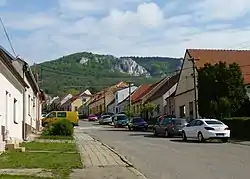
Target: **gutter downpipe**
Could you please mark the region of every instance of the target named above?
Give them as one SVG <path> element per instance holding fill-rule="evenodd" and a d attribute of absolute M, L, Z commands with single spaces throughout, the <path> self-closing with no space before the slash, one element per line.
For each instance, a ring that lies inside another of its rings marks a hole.
<path fill-rule="evenodd" d="M 26 141 L 27 141 L 26 126 L 26 90 L 27 92 L 26 88 L 24 88 L 23 99 L 23 140 Z M 23 66 L 23 78 L 25 81 L 25 74 L 27 70 L 27 67 L 25 63 Z"/>

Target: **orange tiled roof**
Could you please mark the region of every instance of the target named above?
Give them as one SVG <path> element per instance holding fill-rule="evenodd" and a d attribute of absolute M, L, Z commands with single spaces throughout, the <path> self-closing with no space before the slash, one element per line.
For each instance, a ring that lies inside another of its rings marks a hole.
<path fill-rule="evenodd" d="M 199 68 L 203 67 L 206 63 L 214 64 L 219 62 L 220 61 L 228 63 L 238 63 L 241 68 L 242 73 L 246 84 L 250 84 L 250 50 L 222 50 L 202 49 L 187 49 L 187 51 L 190 55 L 192 58 L 197 59 L 196 62 L 196 66 Z"/>
<path fill-rule="evenodd" d="M 131 99 L 132 103 L 135 103 L 141 100 L 143 97 L 144 96 L 151 90 L 153 85 L 149 84 L 144 84 L 140 86 L 139 87 L 131 96 Z"/>

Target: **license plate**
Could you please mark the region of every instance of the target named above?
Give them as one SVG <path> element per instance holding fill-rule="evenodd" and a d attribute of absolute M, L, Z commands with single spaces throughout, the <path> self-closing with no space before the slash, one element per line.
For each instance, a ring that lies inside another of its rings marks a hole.
<path fill-rule="evenodd" d="M 224 136 L 224 133 L 218 133 L 215 135 L 220 136 Z"/>

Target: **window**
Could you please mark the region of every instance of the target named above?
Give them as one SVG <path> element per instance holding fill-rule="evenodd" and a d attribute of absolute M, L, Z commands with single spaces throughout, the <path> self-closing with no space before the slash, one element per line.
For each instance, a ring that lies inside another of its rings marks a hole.
<path fill-rule="evenodd" d="M 86 102 L 86 98 L 82 98 L 82 102 Z"/>
<path fill-rule="evenodd" d="M 193 120 L 190 122 L 190 126 L 195 126 L 197 122 L 197 120 Z"/>
<path fill-rule="evenodd" d="M 28 95 L 28 115 L 30 115 L 30 107 L 31 97 L 32 96 Z"/>
<path fill-rule="evenodd" d="M 199 120 L 197 120 L 197 123 L 196 121 L 195 126 L 200 126 L 204 124 L 203 121 Z"/>
<path fill-rule="evenodd" d="M 185 105 L 181 106 L 179 108 L 180 112 L 179 110 L 180 114 L 180 117 L 183 118 L 185 117 Z"/>
<path fill-rule="evenodd" d="M 66 117 L 66 112 L 58 112 L 57 115 L 57 117 L 63 117 L 61 118 Z"/>
<path fill-rule="evenodd" d="M 213 120 L 206 120 L 205 122 L 210 125 L 211 124 L 218 124 L 222 125 L 223 123 L 219 121 Z"/>
<path fill-rule="evenodd" d="M 78 111 L 78 107 L 76 105 L 74 108 L 75 111 Z"/>
<path fill-rule="evenodd" d="M 193 112 L 194 114 L 193 107 L 193 102 L 189 102 L 189 113 L 190 119 L 193 119 L 193 114 L 194 116 Z"/>
<path fill-rule="evenodd" d="M 160 105 L 157 105 L 157 109 L 156 107 L 157 113 L 160 113 Z"/>
<path fill-rule="evenodd" d="M 9 108 L 8 101 L 9 97 L 8 99 L 9 94 L 6 90 L 5 101 L 6 109 L 5 114 L 6 122 L 6 126 L 4 127 L 8 127 L 7 126 L 8 121 L 7 123 L 8 120 L 8 116 L 9 110 L 8 112 Z"/>
<path fill-rule="evenodd" d="M 17 118 L 17 101 L 14 97 L 13 111 L 13 120 L 16 125 L 18 123 Z"/>
<path fill-rule="evenodd" d="M 51 118 L 56 117 L 56 112 L 51 112 L 48 116 L 48 118 Z"/>

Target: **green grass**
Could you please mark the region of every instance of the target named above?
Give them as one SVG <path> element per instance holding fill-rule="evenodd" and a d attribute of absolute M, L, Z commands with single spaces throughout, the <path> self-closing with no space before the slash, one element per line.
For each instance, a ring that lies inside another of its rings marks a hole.
<path fill-rule="evenodd" d="M 74 143 L 66 143 L 68 142 L 62 143 L 45 142 L 30 142 L 28 143 L 23 143 L 22 142 L 21 147 L 25 147 L 27 151 L 50 151 L 67 152 L 77 152 L 76 144 Z"/>
<path fill-rule="evenodd" d="M 42 135 L 38 138 L 40 139 L 44 139 L 59 140 L 74 140 L 74 137 L 72 136 L 54 136 Z"/>
<path fill-rule="evenodd" d="M 0 179 L 48 179 L 46 178 L 38 177 L 28 176 L 24 176 L 10 175 L 0 175 Z"/>
<path fill-rule="evenodd" d="M 8 168 L 37 168 L 52 169 L 53 175 L 57 178 L 64 178 L 68 177 L 71 171 L 71 169 L 76 168 L 83 168 L 80 157 L 80 153 L 71 153 L 73 154 L 65 153 L 53 153 L 25 152 L 24 153 L 18 152 L 6 152 L 0 156 L 0 167 L 1 169 Z"/>

